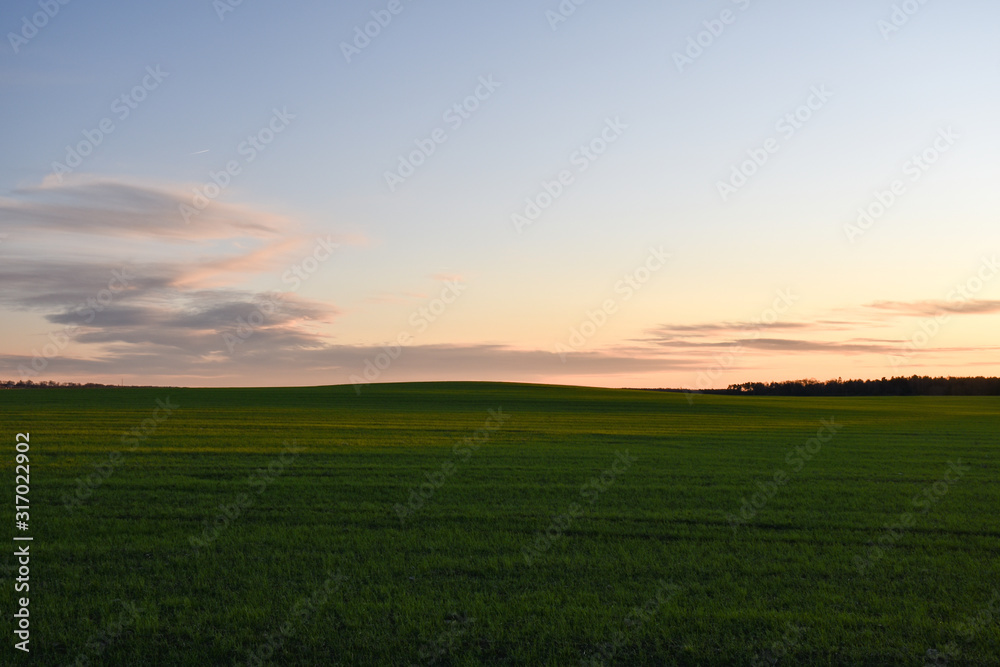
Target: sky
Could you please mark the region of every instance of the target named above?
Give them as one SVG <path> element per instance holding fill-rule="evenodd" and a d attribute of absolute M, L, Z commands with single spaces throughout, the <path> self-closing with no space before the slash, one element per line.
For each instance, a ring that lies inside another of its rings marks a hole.
<path fill-rule="evenodd" d="M 388 0 L 342 3 L 213 0 L 137 3 L 11 0 L 0 9 L 0 77 L 5 121 L 0 132 L 0 378 L 187 386 L 323 385 L 426 380 L 496 380 L 620 387 L 709 388 L 750 381 L 1000 374 L 1000 264 L 1000 162 L 1000 45 L 995 34 L 1000 5 L 989 0 L 695 1 L 515 0 L 500 2 Z"/>

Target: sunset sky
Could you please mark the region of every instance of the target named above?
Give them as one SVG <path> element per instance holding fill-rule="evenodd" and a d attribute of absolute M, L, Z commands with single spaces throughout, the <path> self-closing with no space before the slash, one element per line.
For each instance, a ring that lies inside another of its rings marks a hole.
<path fill-rule="evenodd" d="M 0 135 L 0 379 L 212 386 L 307 385 L 420 380 L 499 380 L 606 386 L 717 387 L 744 381 L 813 378 L 1000 374 L 1000 45 L 996 38 L 1000 5 L 989 0 L 800 2 L 747 0 L 700 2 L 495 2 L 387 0 L 343 3 L 185 0 L 169 3 L 16 1 L 0 8 L 4 121 Z"/>

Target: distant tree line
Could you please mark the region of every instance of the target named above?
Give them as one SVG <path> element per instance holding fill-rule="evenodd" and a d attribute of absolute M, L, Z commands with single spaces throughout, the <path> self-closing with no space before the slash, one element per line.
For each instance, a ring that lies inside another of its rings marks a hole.
<path fill-rule="evenodd" d="M 644 389 L 650 391 L 687 392 L 728 395 L 779 396 L 914 396 L 921 395 L 944 396 L 1000 396 L 1000 377 L 934 377 L 914 375 L 910 377 L 897 377 L 872 380 L 846 380 L 838 379 L 821 382 L 814 379 L 807 379 L 767 383 L 751 382 L 730 385 L 725 389 L 688 390 L 682 389 Z M 84 388 L 121 387 L 112 384 L 45 381 L 35 382 L 31 380 L 0 381 L 0 389 L 41 389 L 71 387 Z"/>
<path fill-rule="evenodd" d="M 21 380 L 17 381 L 9 380 L 0 381 L 0 389 L 40 389 L 70 387 L 94 388 L 111 387 L 120 387 L 123 385 L 105 384 L 91 382 L 85 383 L 69 382 L 43 381 L 35 382 L 31 380 Z M 129 385 L 129 387 L 134 387 L 137 385 Z"/>
<path fill-rule="evenodd" d="M 732 395 L 775 396 L 913 396 L 922 395 L 945 396 L 1000 396 L 1000 377 L 934 377 L 914 375 L 910 377 L 897 377 L 872 380 L 846 380 L 838 379 L 821 382 L 811 379 L 765 383 L 751 382 L 730 385 L 726 390 L 707 390 L 701 393 L 712 393 Z"/>

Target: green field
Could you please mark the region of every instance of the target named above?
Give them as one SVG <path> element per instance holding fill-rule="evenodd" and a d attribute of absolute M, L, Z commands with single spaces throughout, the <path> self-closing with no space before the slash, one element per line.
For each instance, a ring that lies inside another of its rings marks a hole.
<path fill-rule="evenodd" d="M 434 383 L 332 387 L 297 389 L 41 389 L 0 391 L 8 537 L 31 534 L 30 593 L 14 593 L 15 558 L 2 563 L 7 645 L 0 652 L 2 664 L 217 665 L 240 664 L 559 665 L 851 665 L 998 664 L 1000 653 L 1000 463 L 997 445 L 1000 398 L 756 398 L 681 394 L 491 383 Z M 30 528 L 23 534 L 14 527 L 15 433 L 30 432 Z M 13 612 L 20 595 L 30 596 L 30 656 L 14 649 Z"/>

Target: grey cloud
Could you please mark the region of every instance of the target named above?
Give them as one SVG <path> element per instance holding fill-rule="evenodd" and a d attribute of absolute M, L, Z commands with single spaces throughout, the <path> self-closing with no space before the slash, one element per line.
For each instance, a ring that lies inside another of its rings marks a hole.
<path fill-rule="evenodd" d="M 117 237 L 161 238 L 177 241 L 189 241 L 195 238 L 226 238 L 236 235 L 273 236 L 282 224 L 280 218 L 216 200 L 197 215 L 190 224 L 186 224 L 179 210 L 181 204 L 190 205 L 191 194 L 178 189 L 157 188 L 110 180 L 90 180 L 72 179 L 62 184 L 22 188 L 14 191 L 12 197 L 0 198 L 0 230 L 25 230 L 40 233 L 55 231 Z"/>

